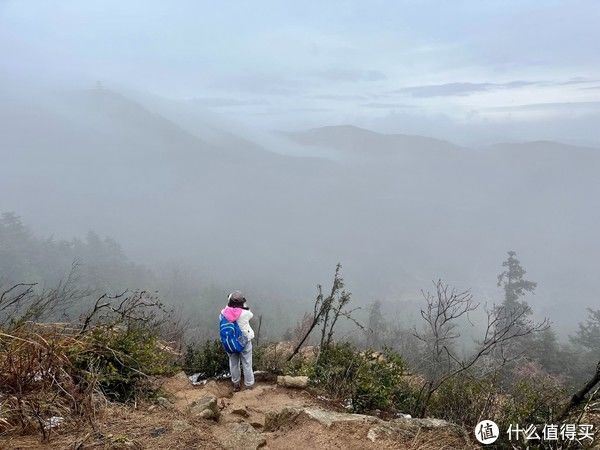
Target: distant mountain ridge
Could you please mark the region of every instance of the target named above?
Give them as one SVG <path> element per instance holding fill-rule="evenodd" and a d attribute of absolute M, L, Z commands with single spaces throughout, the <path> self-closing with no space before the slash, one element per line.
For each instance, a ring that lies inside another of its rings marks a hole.
<path fill-rule="evenodd" d="M 418 135 L 396 134 L 387 134 L 379 133 L 352 125 L 337 125 L 310 129 L 305 131 L 284 133 L 294 141 L 300 144 L 307 145 L 325 146 L 342 152 L 346 155 L 364 158 L 387 158 L 400 156 L 400 152 L 426 152 L 433 153 L 458 151 L 462 148 L 447 141 Z"/>
<path fill-rule="evenodd" d="M 434 153 L 449 152 L 455 155 L 461 152 L 468 152 L 472 149 L 498 151 L 522 151 L 540 153 L 573 151 L 580 152 L 600 152 L 600 149 L 578 145 L 566 144 L 561 142 L 544 140 L 516 142 L 500 142 L 486 146 L 468 147 L 458 145 L 446 140 L 417 135 L 392 133 L 382 133 L 352 125 L 333 125 L 299 131 L 281 132 L 285 136 L 302 145 L 313 146 L 321 146 L 341 151 L 344 155 L 358 155 L 365 156 L 372 152 L 371 157 L 393 157 L 407 151 L 429 152 Z"/>
<path fill-rule="evenodd" d="M 103 89 L 46 94 L 46 98 L 31 96 L 0 105 L 1 162 L 0 167 L 0 204 L 5 211 L 15 211 L 43 233 L 61 232 L 64 236 L 80 235 L 92 228 L 121 242 L 131 257 L 148 265 L 170 257 L 192 262 L 208 273 L 222 274 L 239 285 L 269 286 L 275 296 L 288 291 L 292 297 L 311 296 L 313 283 L 340 260 L 357 298 L 418 301 L 418 291 L 440 276 L 481 293 L 494 286 L 494 276 L 506 249 L 519 250 L 540 287 L 537 298 L 550 312 L 559 310 L 560 301 L 576 291 L 585 307 L 596 292 L 595 264 L 600 253 L 600 235 L 596 225 L 600 220 L 600 150 L 547 142 L 514 143 L 478 148 L 462 147 L 447 141 L 420 136 L 380 133 L 351 126 L 332 126 L 285 134 L 272 141 L 253 140 L 217 120 L 210 122 L 194 109 L 178 112 L 179 102 L 161 104 Z M 300 152 L 292 157 L 276 146 L 289 144 Z"/>

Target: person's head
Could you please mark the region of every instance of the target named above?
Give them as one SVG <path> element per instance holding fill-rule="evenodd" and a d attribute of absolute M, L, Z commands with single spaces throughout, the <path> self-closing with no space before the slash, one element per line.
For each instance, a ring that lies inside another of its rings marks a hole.
<path fill-rule="evenodd" d="M 229 294 L 228 299 L 228 306 L 231 307 L 244 308 L 245 306 L 246 300 L 244 296 L 241 291 L 236 290 Z"/>

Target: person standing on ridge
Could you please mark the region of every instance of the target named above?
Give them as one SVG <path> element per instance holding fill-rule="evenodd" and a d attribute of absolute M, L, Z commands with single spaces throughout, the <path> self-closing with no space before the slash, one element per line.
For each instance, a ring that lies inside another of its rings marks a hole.
<path fill-rule="evenodd" d="M 228 305 L 221 311 L 220 318 L 220 334 L 221 342 L 228 355 L 231 378 L 234 392 L 240 391 L 241 375 L 241 369 L 243 369 L 244 381 L 244 385 L 246 389 L 251 389 L 254 385 L 254 377 L 252 365 L 252 340 L 254 337 L 254 332 L 249 322 L 253 315 L 246 303 L 246 300 L 241 291 L 234 291 L 228 297 Z"/>

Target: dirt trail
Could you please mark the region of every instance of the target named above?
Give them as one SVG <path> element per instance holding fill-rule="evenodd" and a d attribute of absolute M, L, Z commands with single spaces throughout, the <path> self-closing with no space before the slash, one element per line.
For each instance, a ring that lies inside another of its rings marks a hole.
<path fill-rule="evenodd" d="M 235 422 L 240 422 L 240 418 L 249 423 L 253 423 L 257 429 L 264 426 L 264 420 L 267 413 L 280 410 L 286 407 L 305 407 L 318 406 L 322 403 L 303 390 L 291 389 L 280 387 L 273 383 L 263 383 L 259 382 L 251 389 L 243 389 L 239 392 L 234 393 L 228 381 L 210 381 L 204 386 L 195 386 L 180 378 L 171 378 L 162 386 L 174 404 L 176 409 L 185 414 L 193 402 L 207 395 L 213 395 L 218 398 L 218 402 L 221 413 L 219 425 Z M 246 410 L 249 416 L 239 415 L 241 410 Z"/>
<path fill-rule="evenodd" d="M 17 436 L 0 442 L 0 449 L 170 449 L 217 449 L 254 450 L 262 448 L 271 450 L 290 449 L 398 449 L 464 449 L 471 445 L 456 430 L 445 427 L 438 428 L 420 425 L 385 422 L 370 416 L 363 416 L 341 413 L 304 390 L 280 387 L 273 383 L 259 383 L 252 389 L 234 393 L 228 381 L 210 381 L 202 386 L 193 386 L 184 374 L 164 380 L 163 388 L 166 398 L 154 403 L 131 406 L 109 404 L 98 417 L 96 431 L 91 430 L 88 424 L 66 424 L 55 431 L 50 444 L 41 444 L 38 436 Z M 208 396 L 216 397 L 220 415 L 218 420 L 200 418 L 193 410 L 192 404 Z"/>
<path fill-rule="evenodd" d="M 249 449 L 265 448 L 273 450 L 284 449 L 347 449 L 354 450 L 391 448 L 422 449 L 465 449 L 470 444 L 459 431 L 442 428 L 437 429 L 415 426 L 387 428 L 387 423 L 373 417 L 353 415 L 342 412 L 340 408 L 323 402 L 305 390 L 284 388 L 272 383 L 259 383 L 252 389 L 233 393 L 230 383 L 209 381 L 206 385 L 195 387 L 183 380 L 171 379 L 164 387 L 170 393 L 176 409 L 184 413 L 188 411 L 193 402 L 209 395 L 217 397 L 221 415 L 218 421 L 210 429 L 212 435 L 222 448 Z M 278 417 L 276 429 L 265 429 L 265 422 L 270 414 L 272 423 L 274 414 Z M 223 438 L 233 434 L 239 434 L 239 440 Z"/>

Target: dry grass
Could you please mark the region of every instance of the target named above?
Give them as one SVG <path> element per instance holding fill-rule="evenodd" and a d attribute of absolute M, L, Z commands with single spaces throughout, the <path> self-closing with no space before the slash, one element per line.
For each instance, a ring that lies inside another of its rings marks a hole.
<path fill-rule="evenodd" d="M 193 448 L 214 449 L 221 448 L 210 432 L 210 424 L 201 420 L 195 421 L 176 411 L 172 411 L 162 408 L 152 408 L 150 404 L 142 403 L 135 407 L 131 405 L 113 404 L 107 405 L 98 416 L 95 431 L 90 426 L 82 427 L 67 422 L 54 433 L 51 443 L 51 448 L 70 450 L 81 449 L 118 449 L 122 448 L 141 449 L 189 449 Z M 49 448 L 47 443 L 40 440 L 39 436 L 33 435 L 25 436 L 13 435 L 0 439 L 0 448 L 39 450 Z"/>
<path fill-rule="evenodd" d="M 78 427 L 90 426 L 96 432 L 99 410 L 108 404 L 107 395 L 135 402 L 144 395 L 157 389 L 153 375 L 167 372 L 173 368 L 167 362 L 173 355 L 153 346 L 153 340 L 126 327 L 117 327 L 99 324 L 89 328 L 83 332 L 79 329 L 58 324 L 47 325 L 24 324 L 8 332 L 0 332 L 0 437 L 38 432 L 44 442 L 48 442 L 55 432 L 55 427 L 50 426 L 54 416 Z"/>
<path fill-rule="evenodd" d="M 44 440 L 48 440 L 52 431 L 48 423 L 51 417 L 70 417 L 74 421 L 94 421 L 98 404 L 104 400 L 95 390 L 95 381 L 92 375 L 86 379 L 81 379 L 81 372 L 74 367 L 71 356 L 73 352 L 82 351 L 91 344 L 86 336 L 77 336 L 72 329 L 59 325 L 43 327 L 35 324 L 26 324 L 8 333 L 0 332 L 0 403 L 3 425 L 1 434 L 10 434 L 18 431 L 24 433 L 36 430 L 40 432 Z"/>

